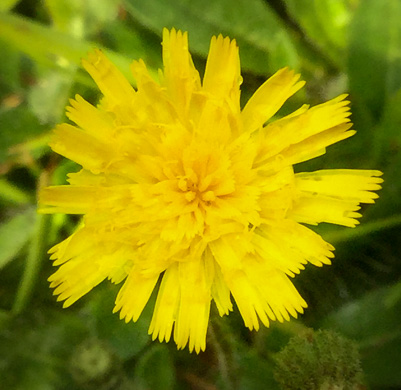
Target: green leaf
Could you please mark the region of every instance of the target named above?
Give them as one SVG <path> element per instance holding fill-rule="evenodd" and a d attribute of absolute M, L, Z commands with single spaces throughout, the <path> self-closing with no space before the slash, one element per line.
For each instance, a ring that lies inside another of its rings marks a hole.
<path fill-rule="evenodd" d="M 28 96 L 28 103 L 31 110 L 34 113 L 41 123 L 52 124 L 59 122 L 65 110 L 65 106 L 68 100 L 73 79 L 74 70 L 71 68 L 71 74 L 63 73 L 53 70 L 47 71 L 38 79 L 36 84 L 30 90 Z"/>
<path fill-rule="evenodd" d="M 238 389 L 243 390 L 253 390 L 264 389 L 275 390 L 279 388 L 273 377 L 273 364 L 263 358 L 251 349 L 247 348 L 240 355 L 238 364 L 240 368 L 239 383 Z"/>
<path fill-rule="evenodd" d="M 0 199 L 10 202 L 18 204 L 27 204 L 33 201 L 33 197 L 31 196 L 23 190 L 19 188 L 12 184 L 8 181 L 6 179 L 0 178 Z"/>
<path fill-rule="evenodd" d="M 401 348 L 401 336 L 389 341 L 385 340 L 384 344 L 379 342 L 378 344 L 364 350 L 364 357 L 362 363 L 366 378 L 372 388 L 383 389 L 395 389 L 401 387 L 401 376 L 400 372 L 401 362 L 400 354 Z"/>
<path fill-rule="evenodd" d="M 168 349 L 165 345 L 153 344 L 141 357 L 138 361 L 135 368 L 135 389 L 142 390 L 152 389 L 157 390 L 170 390 L 175 388 L 175 375 L 173 362 Z"/>
<path fill-rule="evenodd" d="M 25 18 L 10 14 L 6 15 L 0 14 L 0 39 L 6 40 L 12 45 L 30 56 L 36 61 L 52 68 L 56 68 L 62 72 L 64 68 L 68 73 L 71 64 L 80 66 L 81 58 L 87 57 L 88 52 L 101 45 L 92 42 L 81 40 L 69 34 L 63 33 L 53 28 L 42 25 Z M 102 49 L 111 60 L 132 83 L 133 78 L 129 70 L 131 60 L 119 54 L 106 49 Z"/>
<path fill-rule="evenodd" d="M 72 383 L 72 379 L 68 372 L 71 355 L 77 345 L 81 343 L 84 337 L 87 337 L 87 323 L 81 317 L 66 311 L 61 312 L 50 310 L 42 303 L 37 309 L 33 308 L 22 317 L 13 318 L 8 324 L 6 329 L 0 333 L 0 354 L 2 358 L 0 368 L 1 385 L 3 389 L 18 390 L 73 389 L 78 388 Z"/>
<path fill-rule="evenodd" d="M 359 341 L 361 347 L 369 346 L 380 340 L 387 340 L 396 335 L 401 334 L 399 326 L 401 319 L 401 311 L 396 309 L 400 309 L 400 302 L 396 300 L 397 306 L 394 306 L 394 301 L 388 298 L 399 292 L 400 285 L 396 284 L 392 286 L 379 289 L 367 294 L 361 298 L 347 304 L 331 315 L 323 322 L 325 326 L 339 330 L 348 337 Z"/>
<path fill-rule="evenodd" d="M 323 326 L 328 328 L 337 330 L 346 336 L 359 342 L 362 358 L 362 364 L 367 378 L 371 386 L 386 387 L 401 387 L 401 356 L 399 352 L 401 347 L 401 332 L 400 327 L 401 317 L 400 282 L 392 286 L 376 290 L 344 306 L 323 321 Z"/>
<path fill-rule="evenodd" d="M 390 164 L 393 162 L 393 158 L 399 154 L 398 152 L 401 148 L 401 134 L 400 130 L 401 122 L 401 110 L 399 109 L 401 106 L 401 87 L 397 92 L 393 93 L 389 98 L 386 103 L 382 120 L 376 132 L 375 142 L 375 146 L 378 153 L 377 160 L 385 164 Z"/>
<path fill-rule="evenodd" d="M 389 217 L 375 220 L 375 221 L 362 224 L 352 229 L 346 229 L 342 228 L 333 230 L 325 233 L 324 237 L 326 241 L 334 245 L 337 245 L 341 243 L 347 242 L 384 230 L 393 228 L 397 226 L 401 225 L 401 214 L 396 214 Z"/>
<path fill-rule="evenodd" d="M 113 20 L 115 21 L 106 24 L 102 31 L 107 40 L 114 49 L 116 51 L 124 54 L 130 58 L 138 60 L 140 57 L 150 69 L 158 69 L 162 68 L 161 44 L 160 39 L 151 32 L 147 30 L 140 29 L 135 23 L 122 23 L 118 20 Z"/>
<path fill-rule="evenodd" d="M 362 106 L 361 111 L 366 107 L 377 121 L 380 117 L 387 97 L 401 87 L 401 2 L 397 0 L 380 1 L 374 0 L 365 0 L 360 2 L 350 26 L 350 39 L 348 64 L 350 88 L 354 103 Z"/>
<path fill-rule="evenodd" d="M 99 6 L 99 0 L 88 0 L 83 3 L 85 6 L 88 18 L 92 19 L 93 23 L 97 24 L 115 20 L 118 16 L 119 9 L 121 1 L 119 0 L 103 0 L 101 6 Z M 65 2 L 69 2 L 71 0 L 64 0 Z M 80 0 L 76 0 L 80 3 L 82 3 Z M 51 0 L 54 1 L 60 1 L 58 0 Z"/>
<path fill-rule="evenodd" d="M 0 225 L 0 269 L 7 265 L 19 252 L 28 241 L 32 235 L 34 227 L 35 213 L 32 209 L 28 209 L 28 210 L 12 218 L 6 222 Z"/>
<path fill-rule="evenodd" d="M 21 0 L 2 0 L 0 3 L 0 12 L 5 12 L 11 10 L 15 5 L 16 7 L 17 3 Z"/>
<path fill-rule="evenodd" d="M 104 286 L 90 302 L 90 309 L 94 316 L 97 332 L 100 339 L 104 340 L 111 346 L 118 357 L 124 360 L 137 356 L 151 340 L 148 334 L 148 328 L 150 320 L 151 312 L 148 304 L 137 323 L 131 322 L 127 323 L 123 320 L 119 320 L 119 314 L 112 314 L 116 293 L 115 289 L 109 286 Z"/>
<path fill-rule="evenodd" d="M 21 55 L 18 51 L 11 47 L 6 42 L 0 41 L 0 50 L 2 54 L 2 61 L 0 61 L 0 97 L 1 99 L 9 94 L 15 93 L 20 87 L 20 59 Z"/>
<path fill-rule="evenodd" d="M 12 318 L 11 313 L 8 311 L 1 309 L 0 310 L 0 330 L 1 330 L 8 325 Z"/>
<path fill-rule="evenodd" d="M 34 225 L 34 232 L 26 259 L 22 277 L 15 297 L 12 310 L 15 315 L 19 314 L 25 309 L 32 298 L 35 287 L 39 274 L 40 269 L 47 252 L 48 235 L 52 216 L 48 215 L 36 214 Z"/>
<path fill-rule="evenodd" d="M 189 32 L 190 50 L 204 57 L 207 55 L 211 37 L 220 33 L 236 39 L 240 48 L 242 68 L 260 74 L 266 74 L 284 66 L 289 66 L 297 69 L 299 61 L 294 45 L 284 25 L 264 1 L 260 0 L 238 0 L 234 3 L 230 0 L 211 1 L 207 2 L 200 0 L 153 0 L 143 1 L 125 0 L 126 8 L 138 22 L 160 35 L 163 27 L 180 29 Z"/>
<path fill-rule="evenodd" d="M 10 158 L 10 148 L 25 141 L 29 140 L 44 132 L 46 129 L 41 126 L 37 118 L 29 109 L 26 104 L 22 104 L 14 108 L 0 110 L 0 120 L 1 124 L 0 141 L 0 163 L 4 162 Z"/>
<path fill-rule="evenodd" d="M 351 16 L 351 7 L 350 0 L 284 0 L 286 6 L 289 13 L 294 20 L 298 22 L 303 31 L 305 31 L 309 38 L 313 40 L 324 53 L 329 55 L 332 61 L 341 65 L 344 59 L 344 55 L 346 44 L 346 37 L 347 29 Z"/>
<path fill-rule="evenodd" d="M 83 37 L 100 29 L 103 23 L 117 19 L 119 0 L 102 0 L 101 7 L 98 0 L 88 0 L 84 1 L 78 0 L 45 0 L 45 3 L 53 22 L 61 32 L 68 32 L 77 37 Z"/>
<path fill-rule="evenodd" d="M 400 213 L 401 207 L 401 197 L 399 196 L 401 189 L 400 173 L 401 167 L 401 134 L 400 130 L 401 126 L 401 87 L 398 92 L 389 97 L 385 106 L 382 119 L 375 129 L 373 136 L 372 148 L 374 152 L 372 158 L 376 167 L 379 167 L 384 172 L 383 179 L 384 179 L 383 188 L 379 193 L 380 197 L 377 202 L 377 204 L 372 210 L 372 214 L 380 216 L 386 216 L 393 218 Z"/>
<path fill-rule="evenodd" d="M 50 27 L 42 25 L 20 16 L 9 14 L 0 14 L 0 39 L 3 39 L 20 50 L 29 55 L 37 61 L 54 67 L 56 63 L 59 67 L 63 66 L 58 56 L 62 57 L 73 63 L 78 65 L 82 56 L 84 56 L 91 48 L 90 44 L 58 31 Z"/>

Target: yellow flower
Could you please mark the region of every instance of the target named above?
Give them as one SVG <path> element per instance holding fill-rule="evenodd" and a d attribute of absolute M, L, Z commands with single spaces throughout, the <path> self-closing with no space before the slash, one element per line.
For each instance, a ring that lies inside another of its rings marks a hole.
<path fill-rule="evenodd" d="M 164 70 L 159 72 L 159 82 L 153 80 L 143 61 L 133 61 L 131 69 L 137 83 L 136 91 L 116 68 L 98 49 L 82 64 L 96 82 L 104 96 L 97 108 L 78 96 L 72 101 L 66 115 L 77 125 L 63 124 L 56 127 L 51 145 L 54 151 L 82 165 L 82 171 L 68 175 L 70 185 L 45 188 L 40 195 L 40 213 L 84 214 L 83 221 L 75 233 L 51 249 L 54 266 L 61 266 L 49 279 L 64 307 L 69 306 L 106 278 L 117 284 L 124 281 L 116 300 L 115 310 L 125 322 L 138 319 L 157 283 L 161 279 L 149 333 L 161 341 L 169 341 L 172 333 L 179 349 L 189 345 L 190 352 L 204 350 L 211 302 L 214 301 L 221 316 L 232 310 L 232 295 L 248 329 L 258 329 L 260 320 L 267 327 L 272 320 L 284 321 L 302 312 L 307 305 L 289 279 L 301 271 L 308 262 L 318 266 L 329 264 L 335 248 L 301 223 L 314 225 L 325 222 L 354 227 L 358 222 L 360 203 L 373 203 L 381 182 L 379 170 L 327 170 L 295 174 L 292 165 L 324 154 L 327 146 L 352 136 L 349 107 L 344 95 L 312 108 L 306 105 L 284 118 L 270 121 L 286 100 L 305 84 L 288 68 L 280 69 L 258 89 L 241 111 L 240 104 L 240 63 L 237 42 L 221 36 L 212 38 L 204 76 L 202 82 L 189 53 L 186 33 L 164 29 L 163 34 L 163 56 Z"/>

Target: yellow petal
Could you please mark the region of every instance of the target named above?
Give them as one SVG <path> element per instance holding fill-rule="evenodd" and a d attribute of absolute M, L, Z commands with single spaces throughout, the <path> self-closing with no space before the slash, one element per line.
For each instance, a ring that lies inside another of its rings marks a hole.
<path fill-rule="evenodd" d="M 209 246 L 216 261 L 219 264 L 225 283 L 231 292 L 243 318 L 245 325 L 251 329 L 259 329 L 258 317 L 266 327 L 269 325 L 269 318 L 274 320 L 276 318 L 270 308 L 257 289 L 249 280 L 243 269 L 243 261 L 247 251 L 247 247 L 239 235 L 236 240 L 234 236 L 229 240 L 222 237 L 219 239 L 210 243 Z"/>
<path fill-rule="evenodd" d="M 154 341 L 157 337 L 161 343 L 164 339 L 167 343 L 170 339 L 174 323 L 177 317 L 177 313 L 180 299 L 180 287 L 179 280 L 178 263 L 171 265 L 165 272 L 161 283 L 148 333 L 151 334 Z"/>
<path fill-rule="evenodd" d="M 117 214 L 123 211 L 136 200 L 132 193 L 135 192 L 135 186 L 124 185 L 109 187 L 75 186 L 69 185 L 63 186 L 53 186 L 45 188 L 40 192 L 39 196 L 40 212 L 45 213 L 55 213 L 60 212 L 72 214 L 86 214 L 92 217 L 96 220 L 96 215 L 91 214 L 101 208 L 106 215 L 111 210 Z M 134 222 L 139 220 L 131 218 L 131 220 Z"/>
<path fill-rule="evenodd" d="M 291 320 L 289 314 L 296 318 L 298 312 L 303 314 L 303 308 L 306 307 L 306 303 L 299 294 L 292 283 L 282 271 L 272 268 L 267 259 L 263 259 L 257 256 L 250 255 L 244 260 L 244 270 L 247 275 L 249 281 L 257 290 L 262 298 L 268 305 L 271 310 L 267 313 L 272 320 L 276 319 L 280 322 Z"/>
<path fill-rule="evenodd" d="M 221 34 L 217 37 L 212 37 L 203 80 L 203 90 L 217 99 L 231 100 L 233 104 L 233 108 L 239 110 L 239 100 L 240 92 L 239 88 L 242 81 L 240 73 L 240 64 L 238 47 L 235 40 L 230 41 L 228 37 L 224 38 Z"/>
<path fill-rule="evenodd" d="M 165 28 L 163 31 L 163 65 L 164 63 L 163 81 L 169 95 L 176 105 L 176 109 L 180 111 L 184 116 L 188 109 L 191 97 L 193 92 L 200 89 L 200 79 L 198 71 L 194 67 L 191 56 L 188 50 L 188 34 L 174 29 L 169 31 Z"/>
<path fill-rule="evenodd" d="M 138 123 L 138 127 L 145 127 L 148 132 L 153 129 L 149 125 L 149 119 L 160 126 L 160 124 L 169 124 L 177 119 L 177 113 L 165 89 L 152 79 L 146 66 L 142 60 L 132 62 L 131 70 L 137 82 L 138 89 L 137 94 L 137 98 L 135 104 L 136 109 L 135 113 Z M 160 132 L 160 127 L 154 129 Z"/>
<path fill-rule="evenodd" d="M 78 172 L 73 173 L 69 173 L 67 181 L 74 186 L 82 186 L 86 187 L 91 186 L 102 186 L 122 185 L 127 183 L 127 178 L 115 175 L 110 174 L 104 175 L 106 174 L 94 174 L 87 170 L 83 169 Z"/>
<path fill-rule="evenodd" d="M 71 106 L 67 108 L 67 114 L 68 118 L 77 124 L 81 128 L 92 136 L 101 140 L 109 142 L 111 137 L 114 135 L 114 128 L 112 116 L 110 114 L 100 110 L 89 103 L 80 96 L 76 94 L 75 100 L 71 98 L 70 102 Z"/>
<path fill-rule="evenodd" d="M 306 161 L 324 154 L 326 151 L 326 147 L 333 144 L 346 139 L 354 135 L 356 132 L 350 129 L 353 125 L 350 123 L 346 123 L 332 128 L 310 137 L 296 144 L 292 145 L 282 152 L 281 155 L 288 164 L 295 164 Z"/>
<path fill-rule="evenodd" d="M 54 267 L 62 264 L 73 257 L 76 257 L 81 251 L 85 250 L 91 246 L 91 242 L 87 240 L 89 238 L 86 229 L 83 229 L 83 224 L 72 234 L 64 240 L 59 243 L 51 248 L 47 253 L 51 254 L 50 258 L 53 262 Z M 79 242 L 82 237 L 86 241 Z M 68 248 L 68 253 L 66 252 Z M 77 253 L 76 248 L 78 251 Z"/>
<path fill-rule="evenodd" d="M 374 200 L 378 198 L 377 194 L 373 192 L 381 189 L 380 183 L 384 182 L 379 176 L 383 175 L 380 171 L 368 170 L 336 169 L 331 170 L 324 170 L 312 172 L 299 173 L 295 175 L 295 185 L 297 190 L 312 195 L 317 194 L 332 197 L 338 199 L 349 201 L 354 201 L 358 203 L 374 203 Z"/>
<path fill-rule="evenodd" d="M 223 268 L 223 274 L 225 277 L 225 281 L 231 292 L 240 312 L 246 326 L 251 330 L 253 329 L 258 330 L 259 328 L 259 318 L 265 326 L 269 327 L 269 320 L 275 320 L 276 318 L 273 312 L 266 301 L 258 290 L 258 286 L 254 285 L 243 270 L 240 270 L 230 274 L 226 274 Z"/>
<path fill-rule="evenodd" d="M 324 153 L 327 146 L 353 135 L 356 132 L 350 131 L 346 132 L 352 127 L 348 118 L 350 114 L 348 105 L 349 101 L 344 100 L 347 95 L 342 95 L 334 99 L 325 103 L 311 108 L 307 110 L 301 108 L 298 115 L 290 115 L 267 125 L 263 131 L 264 139 L 261 143 L 263 154 L 263 160 L 258 162 L 259 165 L 280 154 L 286 158 L 288 164 L 295 164 L 318 156 Z"/>
<path fill-rule="evenodd" d="M 127 247 L 118 244 L 112 241 L 100 240 L 97 232 L 82 227 L 78 232 L 58 246 L 54 248 L 52 258 L 55 264 L 61 264 L 57 271 L 49 277 L 50 287 L 55 288 L 54 294 L 58 296 L 57 301 L 65 300 L 63 307 L 68 307 L 105 279 L 111 277 L 115 274 L 115 270 L 123 268 L 127 258 Z"/>
<path fill-rule="evenodd" d="M 76 162 L 84 167 L 94 173 L 99 173 L 105 170 L 107 166 L 114 157 L 113 145 L 107 144 L 82 131 L 75 127 L 67 124 L 61 124 L 56 127 L 52 140 L 49 144 L 55 152 Z"/>
<path fill-rule="evenodd" d="M 253 95 L 249 100 L 242 111 L 241 115 L 244 127 L 244 131 L 251 132 L 263 126 L 281 107 L 287 99 L 298 91 L 305 84 L 302 80 L 298 82 L 300 75 L 295 73 L 287 68 L 283 68 L 270 77 Z"/>
<path fill-rule="evenodd" d="M 134 100 L 135 92 L 133 88 L 128 81 L 117 68 L 114 64 L 109 61 L 102 51 L 97 49 L 90 53 L 87 59 L 82 60 L 83 66 L 92 77 L 107 100 L 113 105 L 121 103 L 130 103 Z"/>
<path fill-rule="evenodd" d="M 194 350 L 198 353 L 205 350 L 206 346 L 206 336 L 209 318 L 211 295 L 211 289 L 212 275 L 207 275 L 214 270 L 210 262 L 206 263 L 204 259 L 196 259 L 194 260 L 189 260 L 179 263 L 179 268 L 180 300 L 174 332 L 174 339 L 177 344 L 177 349 L 183 349 L 188 344 L 190 351 Z"/>
<path fill-rule="evenodd" d="M 334 247 L 322 239 L 318 234 L 290 219 L 285 219 L 281 221 L 276 221 L 271 225 L 264 224 L 257 228 L 253 237 L 256 251 L 263 258 L 269 261 L 271 265 L 293 277 L 292 273 L 299 273 L 299 270 L 304 268 L 303 265 L 309 262 L 317 266 L 331 263 L 330 258 L 334 257 L 333 253 Z"/>
<path fill-rule="evenodd" d="M 120 310 L 120 319 L 125 319 L 125 322 L 129 322 L 130 320 L 137 321 L 150 297 L 159 277 L 159 274 L 148 276 L 144 276 L 139 268 L 134 266 L 129 273 L 127 279 L 118 294 L 113 312 L 116 312 Z"/>
<path fill-rule="evenodd" d="M 97 200 L 97 189 L 93 187 L 87 187 L 69 186 L 53 186 L 42 189 L 39 194 L 39 212 L 44 213 L 55 213 L 78 214 L 84 214 L 92 209 Z"/>
<path fill-rule="evenodd" d="M 323 222 L 341 225 L 349 227 L 354 227 L 360 223 L 357 219 L 363 216 L 358 211 L 360 208 L 356 202 L 352 201 L 345 201 L 321 195 L 314 195 L 304 194 L 294 204 L 293 208 L 288 212 L 288 217 L 300 222 L 314 225 Z"/>
<path fill-rule="evenodd" d="M 202 108 L 195 131 L 200 139 L 208 139 L 208 144 L 225 145 L 230 141 L 232 135 L 232 127 L 230 122 L 229 113 L 221 104 L 220 102 L 208 100 Z M 217 127 L 220 131 L 215 131 Z"/>
<path fill-rule="evenodd" d="M 360 222 L 356 219 L 362 216 L 357 212 L 360 208 L 359 203 L 373 203 L 378 196 L 372 191 L 376 191 L 381 188 L 380 184 L 383 180 L 380 178 L 381 172 L 377 171 L 349 170 L 324 170 L 315 172 L 298 174 L 296 176 L 296 186 L 299 198 L 294 203 L 293 208 L 288 212 L 288 217 L 292 218 L 297 221 L 312 224 L 316 224 L 321 222 L 325 222 L 342 225 L 350 227 L 354 227 Z"/>
<path fill-rule="evenodd" d="M 244 253 L 239 253 L 234 245 L 230 245 L 229 235 L 221 237 L 217 240 L 213 241 L 209 243 L 209 247 L 215 259 L 221 268 L 223 272 L 223 274 L 233 272 L 242 268 L 242 258 L 241 258 Z M 236 240 L 231 242 L 234 244 L 242 238 L 240 237 L 234 237 L 236 236 L 230 238 L 236 238 Z M 241 246 L 241 243 L 237 244 Z"/>
<path fill-rule="evenodd" d="M 233 306 L 230 297 L 230 291 L 224 279 L 220 266 L 216 262 L 214 265 L 215 272 L 214 270 L 214 277 L 211 291 L 213 299 L 214 300 L 220 315 L 221 316 L 229 314 L 229 312 L 233 310 Z M 213 256 L 212 258 L 214 263 Z"/>
<path fill-rule="evenodd" d="M 81 258 L 78 260 L 71 260 L 61 266 L 53 275 L 52 282 L 51 287 L 55 287 L 54 295 L 58 295 L 57 301 L 65 301 L 63 305 L 64 308 L 70 306 L 94 287 L 107 278 L 107 274 L 95 263 L 93 258 L 89 257 L 87 258 Z"/>

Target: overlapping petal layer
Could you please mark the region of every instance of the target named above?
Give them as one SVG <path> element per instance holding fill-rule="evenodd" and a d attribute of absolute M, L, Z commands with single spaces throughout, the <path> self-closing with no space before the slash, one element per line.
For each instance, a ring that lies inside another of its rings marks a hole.
<path fill-rule="evenodd" d="M 83 214 L 82 223 L 76 232 L 51 250 L 51 257 L 59 268 L 49 279 L 56 295 L 67 307 L 106 278 L 115 283 L 124 282 L 117 297 L 115 309 L 125 321 L 137 321 L 154 288 L 158 288 L 157 300 L 149 330 L 154 339 L 169 341 L 172 335 L 179 348 L 188 347 L 197 352 L 205 349 L 211 301 L 215 302 L 220 316 L 232 310 L 232 296 L 248 328 L 259 329 L 259 321 L 268 326 L 270 321 L 283 321 L 302 312 L 307 305 L 289 280 L 309 263 L 318 266 L 330 263 L 334 248 L 315 233 L 299 223 L 315 224 L 325 222 L 354 227 L 358 222 L 360 203 L 373 203 L 382 180 L 378 171 L 348 170 L 325 170 L 294 175 L 293 164 L 321 155 L 327 146 L 353 135 L 349 118 L 349 104 L 344 95 L 315 107 L 304 106 L 292 114 L 275 121 L 271 120 L 286 100 L 304 85 L 298 75 L 286 68 L 280 70 L 260 87 L 242 110 L 239 104 L 241 79 L 238 48 L 235 41 L 221 36 L 212 39 L 203 81 L 195 68 L 188 50 L 188 34 L 173 30 L 163 32 L 163 70 L 158 81 L 152 79 L 143 61 L 135 61 L 130 67 L 137 82 L 136 91 L 100 50 L 94 51 L 83 63 L 104 96 L 96 108 L 78 95 L 67 109 L 67 116 L 76 125 L 62 124 L 55 129 L 51 145 L 54 151 L 80 164 L 83 170 L 69 175 L 69 185 L 45 188 L 40 195 L 40 212 Z"/>

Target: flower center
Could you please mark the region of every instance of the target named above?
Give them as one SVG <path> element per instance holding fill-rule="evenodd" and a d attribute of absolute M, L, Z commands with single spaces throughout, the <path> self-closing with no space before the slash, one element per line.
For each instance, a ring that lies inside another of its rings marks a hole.
<path fill-rule="evenodd" d="M 195 141 L 183 150 L 175 168 L 176 187 L 178 191 L 184 198 L 186 202 L 202 207 L 212 205 L 219 197 L 230 194 L 235 191 L 234 179 L 229 156 L 222 147 L 213 146 L 203 141 Z"/>
<path fill-rule="evenodd" d="M 197 200 L 201 203 L 206 205 L 210 205 L 216 198 L 216 194 L 211 188 L 212 176 L 210 175 L 203 177 L 199 174 L 196 174 L 192 168 L 188 168 L 190 169 L 186 169 L 187 175 L 178 177 L 178 187 L 182 192 L 185 198 L 188 202 L 192 202 Z"/>
<path fill-rule="evenodd" d="M 192 202 L 196 199 L 205 204 L 208 205 L 216 199 L 215 192 L 207 188 L 202 188 L 205 186 L 198 185 L 198 180 L 197 176 L 194 172 L 190 177 L 180 177 L 178 180 L 178 187 L 183 193 L 185 198 L 188 202 Z"/>

